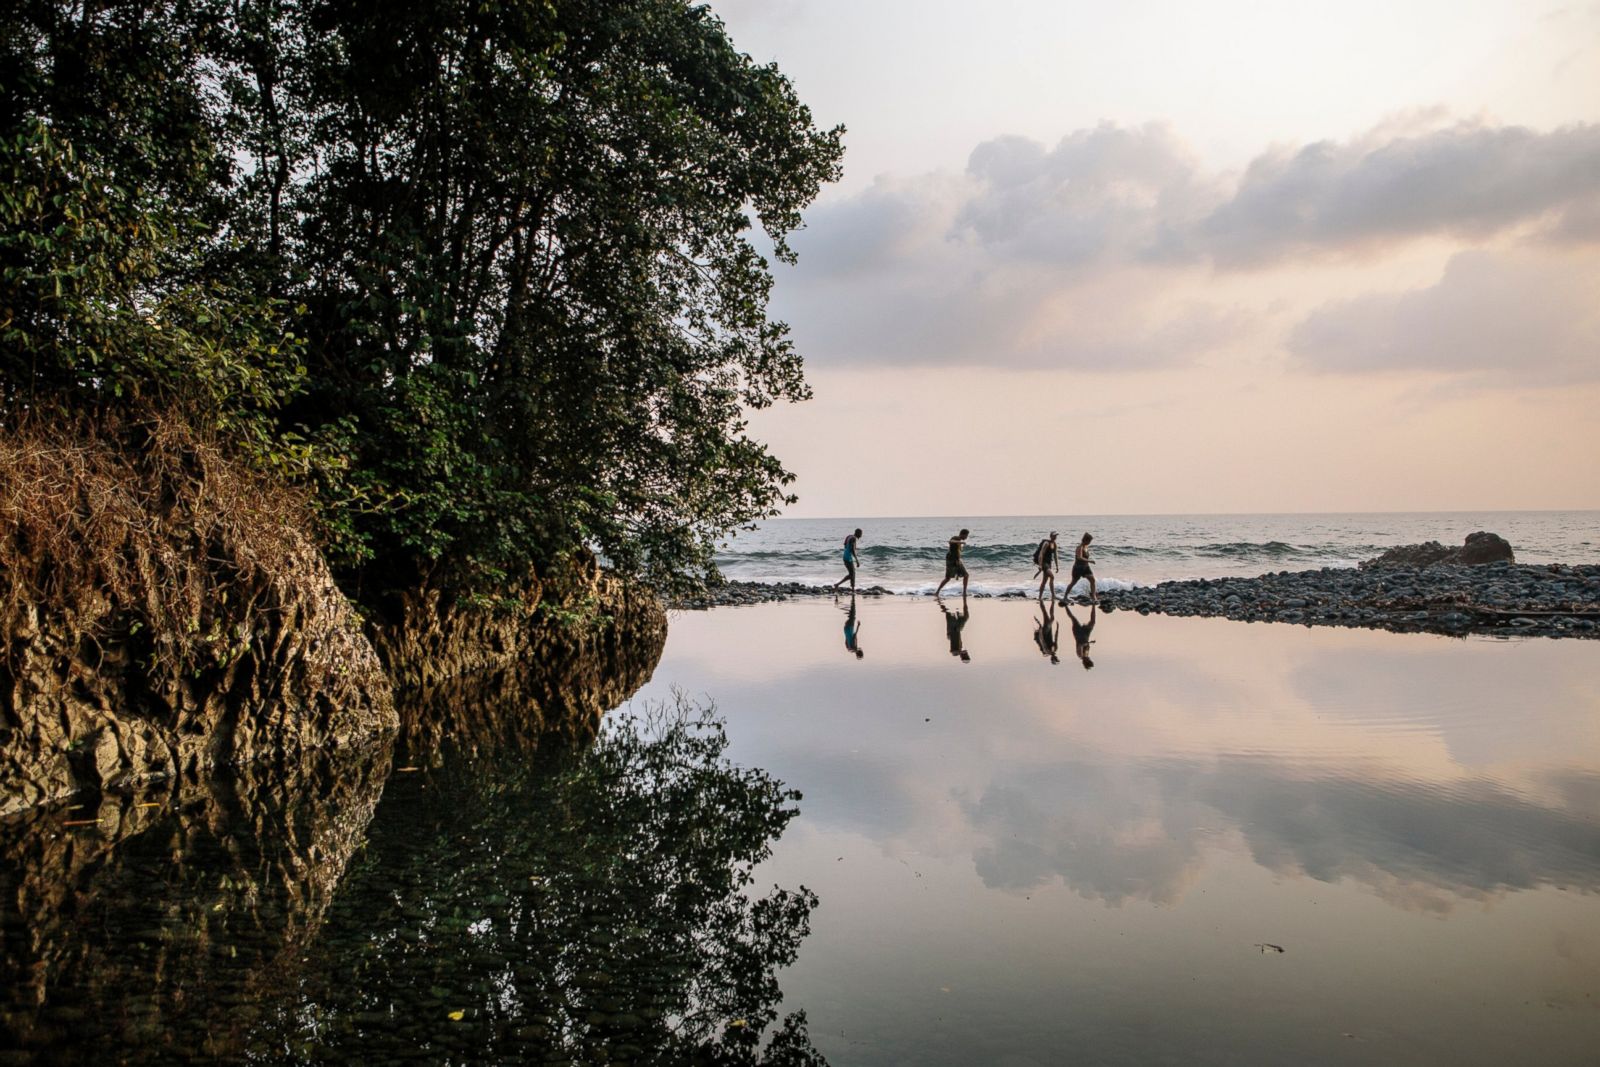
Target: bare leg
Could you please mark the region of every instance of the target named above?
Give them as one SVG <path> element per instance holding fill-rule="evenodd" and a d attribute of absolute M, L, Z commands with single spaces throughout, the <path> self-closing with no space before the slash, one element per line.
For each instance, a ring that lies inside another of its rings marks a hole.
<path fill-rule="evenodd" d="M 1091 604 L 1098 604 L 1098 599 L 1096 585 L 1096 580 L 1091 573 L 1088 577 L 1090 593 L 1090 600 Z"/>

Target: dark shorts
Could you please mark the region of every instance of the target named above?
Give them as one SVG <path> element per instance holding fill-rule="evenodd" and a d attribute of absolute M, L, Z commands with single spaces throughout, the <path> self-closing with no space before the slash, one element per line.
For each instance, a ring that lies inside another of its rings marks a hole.
<path fill-rule="evenodd" d="M 949 580 L 956 577 L 967 578 L 968 573 L 963 563 L 959 561 L 947 561 L 945 575 L 945 579 Z"/>
<path fill-rule="evenodd" d="M 1076 581 L 1082 579 L 1087 579 L 1092 577 L 1092 572 L 1088 564 L 1081 561 L 1075 561 L 1071 574 L 1072 580 Z"/>

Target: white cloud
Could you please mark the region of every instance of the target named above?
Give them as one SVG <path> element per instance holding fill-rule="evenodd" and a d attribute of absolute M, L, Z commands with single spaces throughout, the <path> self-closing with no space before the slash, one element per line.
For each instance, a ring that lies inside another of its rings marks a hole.
<path fill-rule="evenodd" d="M 1513 347 L 1542 380 L 1592 376 L 1593 319 L 1581 313 L 1585 284 L 1592 287 L 1600 232 L 1600 123 L 1545 132 L 1473 122 L 1441 126 L 1437 112 L 1415 112 L 1348 141 L 1266 151 L 1237 176 L 1208 171 L 1169 125 L 1101 126 L 1076 131 L 1052 147 L 1014 135 L 992 139 L 973 149 L 965 172 L 881 178 L 858 194 L 819 203 L 794 243 L 802 262 L 779 282 L 777 310 L 792 323 L 802 352 L 813 362 L 1137 369 L 1177 365 L 1245 338 L 1267 315 L 1241 306 L 1219 276 L 1260 277 L 1263 295 L 1309 264 L 1358 267 L 1419 239 L 1450 242 L 1462 250 L 1520 241 L 1515 258 L 1462 259 L 1431 294 L 1372 298 L 1322 310 L 1296 330 L 1290 346 L 1308 365 L 1349 370 L 1400 367 L 1486 372 L 1498 368 Z"/>
<path fill-rule="evenodd" d="M 1218 263 L 1255 266 L 1308 250 L 1347 250 L 1435 233 L 1479 240 L 1600 194 L 1600 124 L 1579 125 L 1542 133 L 1523 128 L 1463 123 L 1425 133 L 1390 137 L 1381 130 L 1344 144 L 1319 142 L 1294 151 L 1268 151 L 1250 164 L 1231 199 L 1219 208 L 1199 227 L 1200 242 Z"/>

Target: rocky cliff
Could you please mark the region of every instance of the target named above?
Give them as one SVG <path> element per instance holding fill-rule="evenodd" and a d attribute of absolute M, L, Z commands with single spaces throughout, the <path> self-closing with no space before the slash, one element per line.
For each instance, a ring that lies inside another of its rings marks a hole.
<path fill-rule="evenodd" d="M 661 600 L 649 590 L 628 585 L 585 558 L 539 582 L 526 582 L 520 597 L 507 597 L 491 605 L 462 605 L 437 596 L 408 596 L 406 605 L 429 604 L 431 608 L 406 614 L 404 624 L 374 628 L 373 641 L 395 681 L 403 747 L 412 759 L 426 759 L 447 744 L 469 751 L 488 751 L 510 745 L 532 747 L 551 735 L 577 740 L 592 736 L 604 712 L 622 702 L 651 676 L 664 648 L 668 622 Z"/>
<path fill-rule="evenodd" d="M 241 761 L 295 762 L 306 750 L 353 744 L 396 728 L 390 685 L 354 611 L 335 584 L 310 534 L 305 508 L 292 492 L 234 462 L 181 427 L 154 424 L 118 427 L 114 434 L 90 426 L 9 429 L 0 440 L 0 815 L 89 788 L 125 786 Z"/>

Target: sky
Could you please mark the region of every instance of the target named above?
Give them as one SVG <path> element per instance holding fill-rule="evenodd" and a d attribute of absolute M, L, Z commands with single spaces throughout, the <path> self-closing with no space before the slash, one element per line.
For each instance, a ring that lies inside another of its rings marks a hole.
<path fill-rule="evenodd" d="M 1600 2 L 1127 0 L 1118 4 L 1001 0 L 982 5 L 925 0 L 712 0 L 738 48 L 786 72 L 820 126 L 845 125 L 844 177 L 814 202 L 792 243 L 800 263 L 778 269 L 772 313 L 789 324 L 815 396 L 751 415 L 751 428 L 796 474 L 794 516 L 1175 513 L 1600 508 Z"/>

